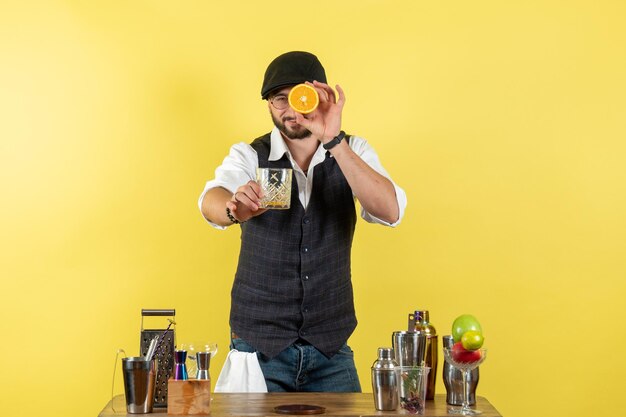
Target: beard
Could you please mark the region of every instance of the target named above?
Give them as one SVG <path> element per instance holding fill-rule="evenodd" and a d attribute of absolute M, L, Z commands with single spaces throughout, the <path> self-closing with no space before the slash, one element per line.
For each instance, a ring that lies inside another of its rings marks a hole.
<path fill-rule="evenodd" d="M 278 129 L 286 138 L 294 140 L 303 139 L 307 138 L 311 136 L 311 132 L 307 129 L 299 125 L 294 129 L 287 128 L 285 124 L 286 121 L 295 121 L 295 118 L 287 117 L 283 118 L 283 120 L 278 119 L 272 112 L 271 114 L 273 122 Z"/>

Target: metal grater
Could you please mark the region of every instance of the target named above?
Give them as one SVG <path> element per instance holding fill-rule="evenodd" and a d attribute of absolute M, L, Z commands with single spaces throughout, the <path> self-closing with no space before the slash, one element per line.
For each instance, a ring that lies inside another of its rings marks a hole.
<path fill-rule="evenodd" d="M 156 380 L 156 386 L 154 400 L 154 407 L 167 407 L 168 380 L 173 371 L 175 343 L 175 324 L 174 319 L 175 313 L 175 309 L 165 309 L 161 310 L 155 309 L 142 309 L 141 329 L 140 338 L 140 353 L 143 357 L 147 353 L 151 340 L 158 336 L 159 339 L 164 336 L 163 340 L 155 354 L 158 359 L 158 366 Z M 173 326 L 167 331 L 167 325 L 160 329 L 144 329 L 144 316 L 157 316 L 172 317 Z"/>

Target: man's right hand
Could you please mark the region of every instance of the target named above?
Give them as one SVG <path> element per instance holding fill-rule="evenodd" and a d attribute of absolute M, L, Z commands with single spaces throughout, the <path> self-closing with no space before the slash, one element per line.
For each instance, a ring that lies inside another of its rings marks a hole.
<path fill-rule="evenodd" d="M 232 195 L 231 199 L 226 202 L 226 207 L 231 211 L 231 215 L 240 222 L 244 222 L 267 211 L 267 209 L 260 208 L 260 200 L 263 195 L 261 187 L 257 182 L 251 180 L 239 187 Z"/>

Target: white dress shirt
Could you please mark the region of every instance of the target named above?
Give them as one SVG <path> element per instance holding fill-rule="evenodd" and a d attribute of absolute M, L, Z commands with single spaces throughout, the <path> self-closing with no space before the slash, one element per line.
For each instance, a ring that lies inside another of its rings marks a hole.
<path fill-rule="evenodd" d="M 233 193 L 242 185 L 251 180 L 256 180 L 256 170 L 258 166 L 258 159 L 256 151 L 247 143 L 241 142 L 232 146 L 229 153 L 215 172 L 215 178 L 207 182 L 198 202 L 200 209 L 202 205 L 202 201 L 207 191 L 216 187 L 222 187 Z M 320 143 L 311 161 L 306 175 L 292 157 L 286 144 L 279 130 L 275 126 L 271 133 L 271 147 L 268 161 L 277 161 L 286 153 L 293 168 L 293 174 L 297 182 L 299 199 L 305 210 L 310 200 L 313 187 L 313 173 L 316 165 L 324 161 L 327 152 Z M 403 217 L 407 202 L 406 193 L 393 182 L 381 164 L 376 153 L 366 140 L 357 136 L 352 136 L 349 141 L 349 145 L 353 151 L 367 163 L 371 168 L 391 181 L 394 187 L 399 210 L 398 220 L 394 223 L 389 223 L 377 218 L 361 208 L 361 216 L 365 221 L 394 227 L 399 224 Z M 227 228 L 208 221 L 214 227 L 221 230 Z"/>

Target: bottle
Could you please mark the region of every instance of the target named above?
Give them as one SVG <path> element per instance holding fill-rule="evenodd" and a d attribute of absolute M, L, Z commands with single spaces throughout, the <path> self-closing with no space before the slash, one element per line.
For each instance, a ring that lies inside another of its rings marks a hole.
<path fill-rule="evenodd" d="M 428 375 L 428 380 L 426 396 L 427 400 L 434 400 L 436 381 L 436 376 L 438 360 L 438 338 L 435 327 L 429 322 L 429 310 L 416 310 L 414 314 L 409 313 L 409 331 L 415 331 L 426 335 L 426 339 L 425 366 L 430 367 L 431 369 Z"/>
<path fill-rule="evenodd" d="M 443 370 L 443 381 L 447 391 L 446 400 L 447 404 L 452 405 L 462 405 L 463 401 L 463 379 L 461 371 L 455 368 L 446 361 L 444 359 Z M 469 395 L 469 405 L 474 405 L 476 402 L 476 398 L 475 394 L 477 385 L 479 380 L 479 369 L 478 367 L 471 371 L 470 372 L 470 376 L 467 382 L 467 387 Z M 454 343 L 453 337 L 450 334 L 442 337 L 444 349 L 445 348 L 451 349 Z"/>
<path fill-rule="evenodd" d="M 371 369 L 372 385 L 376 410 L 383 411 L 393 411 L 398 408 L 399 398 L 399 369 L 398 365 L 393 358 L 392 348 L 378 348 L 378 358 L 373 364 Z"/>

